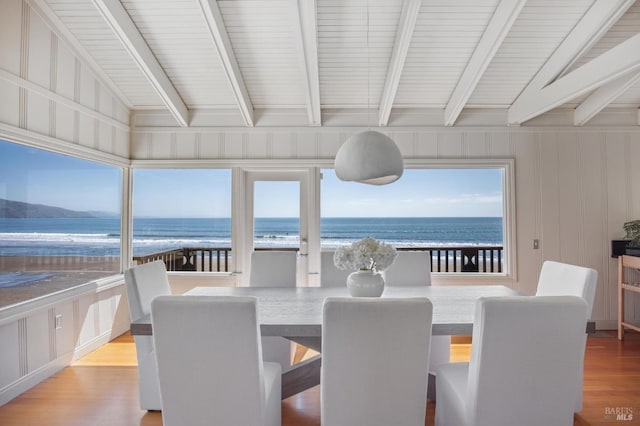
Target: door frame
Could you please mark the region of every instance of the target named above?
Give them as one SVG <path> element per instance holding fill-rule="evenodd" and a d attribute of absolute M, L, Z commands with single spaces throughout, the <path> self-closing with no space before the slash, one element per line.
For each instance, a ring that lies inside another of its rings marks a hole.
<path fill-rule="evenodd" d="M 274 168 L 240 168 L 234 169 L 233 183 L 233 203 L 236 219 L 232 225 L 233 231 L 232 245 L 236 257 L 234 272 L 237 276 L 236 285 L 241 286 L 248 286 L 250 271 L 250 257 L 253 250 L 254 234 L 254 204 L 255 182 L 260 181 L 284 182 L 298 181 L 300 190 L 299 197 L 300 243 L 298 269 L 298 285 L 307 286 L 309 282 L 309 276 L 319 274 L 319 263 L 316 258 L 319 258 L 320 236 L 320 198 L 319 194 L 320 186 L 320 169 L 316 167 L 290 169 Z"/>

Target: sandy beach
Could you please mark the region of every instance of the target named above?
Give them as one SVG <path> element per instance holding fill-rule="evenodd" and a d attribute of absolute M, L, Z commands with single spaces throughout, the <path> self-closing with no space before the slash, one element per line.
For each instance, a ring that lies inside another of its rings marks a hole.
<path fill-rule="evenodd" d="M 0 256 L 0 277 L 5 276 L 6 278 L 0 286 L 0 309 L 32 299 L 74 287 L 118 273 L 120 265 L 120 257 L 80 256 Z"/>

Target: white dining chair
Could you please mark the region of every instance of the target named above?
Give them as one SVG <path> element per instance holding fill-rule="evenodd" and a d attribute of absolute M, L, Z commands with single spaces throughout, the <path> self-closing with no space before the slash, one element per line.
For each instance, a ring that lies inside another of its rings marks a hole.
<path fill-rule="evenodd" d="M 595 269 L 569 264 L 553 261 L 545 261 L 542 266 L 535 296 L 568 295 L 578 296 L 584 299 L 588 307 L 588 312 L 587 319 L 591 316 L 595 295 L 597 283 L 597 272 Z M 582 411 L 583 387 L 584 353 L 586 349 L 587 335 L 585 332 L 584 339 L 583 354 L 578 365 L 579 373 L 578 384 L 580 390 L 576 399 L 575 410 L 576 413 Z"/>
<path fill-rule="evenodd" d="M 125 284 L 130 315 L 132 322 L 150 314 L 151 302 L 155 297 L 171 294 L 170 287 L 164 263 L 159 260 L 153 262 L 142 264 L 126 270 L 124 274 Z M 156 362 L 156 356 L 152 336 L 134 336 L 138 366 L 139 395 L 141 408 L 147 410 L 161 410 L 162 406 L 160 395 Z"/>
<path fill-rule="evenodd" d="M 249 285 L 252 287 L 296 287 L 296 275 L 297 253 L 293 251 L 263 250 L 261 251 L 252 251 L 251 258 Z"/>
<path fill-rule="evenodd" d="M 320 287 L 345 287 L 346 285 L 347 277 L 354 271 L 348 270 L 343 270 L 339 269 L 335 266 L 334 259 L 335 250 L 328 250 L 326 251 L 321 251 L 321 260 L 320 283 Z"/>
<path fill-rule="evenodd" d="M 444 364 L 438 367 L 436 378 L 437 400 L 435 418 L 435 426 L 463 425 L 468 426 L 508 426 L 573 425 L 573 408 L 578 390 L 576 385 L 578 372 L 575 366 L 581 356 L 585 323 L 587 318 L 587 305 L 581 298 L 574 296 L 531 297 L 480 298 L 475 308 L 471 362 Z"/>
<path fill-rule="evenodd" d="M 431 285 L 431 260 L 429 251 L 407 251 L 403 250 L 397 252 L 397 255 L 392 265 L 383 272 L 385 279 L 385 285 L 392 286 L 427 286 Z"/>
<path fill-rule="evenodd" d="M 162 417 L 164 426 L 207 425 L 281 426 L 281 369 L 278 363 L 263 363 L 259 338 L 260 332 L 257 320 L 257 299 L 252 297 L 214 296 L 161 296 L 152 301 L 152 324 L 158 364 L 160 388 L 163 404 Z"/>
<path fill-rule="evenodd" d="M 327 298 L 323 306 L 321 389 L 321 423 L 326 426 L 387 426 L 392 425 L 421 426 L 425 425 L 425 417 L 429 348 L 432 324 L 432 304 L 427 298 L 384 299 L 342 298 Z"/>
<path fill-rule="evenodd" d="M 297 253 L 293 251 L 264 250 L 266 251 L 255 251 L 251 253 L 251 260 L 249 284 L 250 287 L 296 287 L 296 277 Z M 265 361 L 280 363 L 283 370 L 291 365 L 292 355 L 292 345 L 290 341 L 281 337 L 273 336 L 263 336 L 262 342 L 263 357 Z"/>
<path fill-rule="evenodd" d="M 393 263 L 388 269 L 384 271 L 385 281 L 385 286 L 427 286 L 431 285 L 431 266 L 430 251 L 398 251 L 396 258 Z M 451 336 L 436 335 L 438 336 L 432 336 L 431 341 L 430 365 L 429 370 L 433 376 L 437 365 L 450 362 Z M 432 386 L 429 397 L 431 400 L 436 397 Z M 431 379 L 433 383 L 433 377 Z"/>

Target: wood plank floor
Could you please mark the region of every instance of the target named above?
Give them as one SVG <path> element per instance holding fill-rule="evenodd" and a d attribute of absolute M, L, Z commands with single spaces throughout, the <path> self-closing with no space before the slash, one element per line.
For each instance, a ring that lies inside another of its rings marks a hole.
<path fill-rule="evenodd" d="M 0 426 L 41 426 L 134 425 L 149 426 L 162 424 L 161 413 L 142 411 L 138 405 L 135 347 L 131 335 L 125 334 L 99 349 L 0 408 Z M 624 342 L 619 342 L 613 332 L 600 332 L 589 338 L 585 364 L 585 389 L 584 410 L 575 417 L 574 426 L 599 425 L 640 425 L 640 333 L 628 333 Z M 283 426 L 320 426 L 319 386 L 283 401 L 282 408 Z M 470 344 L 452 344 L 452 362 L 469 360 Z M 618 420 L 610 411 L 616 409 L 632 410 L 633 419 L 629 421 Z M 434 404 L 428 403 L 426 425 L 433 425 Z"/>

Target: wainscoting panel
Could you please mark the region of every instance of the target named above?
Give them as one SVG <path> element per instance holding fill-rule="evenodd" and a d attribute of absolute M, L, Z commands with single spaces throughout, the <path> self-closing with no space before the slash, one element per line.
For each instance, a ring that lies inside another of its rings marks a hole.
<path fill-rule="evenodd" d="M 67 301 L 58 304 L 53 308 L 56 316 L 60 316 L 60 328 L 55 329 L 56 351 L 56 357 L 71 360 L 76 346 L 76 336 L 74 320 L 74 301 Z"/>
<path fill-rule="evenodd" d="M 0 325 L 0 350 L 0 357 L 2 368 L 0 368 L 0 392 L 21 377 L 20 364 L 20 357 L 22 353 L 20 349 L 19 328 L 19 324 L 17 321 L 8 324 Z"/>
<path fill-rule="evenodd" d="M 55 295 L 44 299 L 28 302 L 23 306 L 0 310 L 0 391 L 0 406 L 75 360 L 94 350 L 129 329 L 129 316 L 124 295 L 124 284 L 121 278 L 102 284 L 92 283 L 69 291 L 67 296 Z"/>
<path fill-rule="evenodd" d="M 43 310 L 26 317 L 26 335 L 27 357 L 27 372 L 31 373 L 46 365 L 50 360 L 50 341 L 49 336 L 55 334 L 49 320 L 49 314 L 48 310 Z"/>

